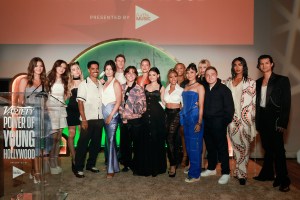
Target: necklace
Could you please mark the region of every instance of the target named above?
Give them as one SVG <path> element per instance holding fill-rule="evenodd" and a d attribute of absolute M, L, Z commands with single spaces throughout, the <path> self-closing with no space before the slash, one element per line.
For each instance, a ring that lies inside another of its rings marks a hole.
<path fill-rule="evenodd" d="M 197 84 L 197 81 L 193 82 L 195 83 L 187 84 L 187 86 L 191 86 L 195 84 L 196 82 Z"/>

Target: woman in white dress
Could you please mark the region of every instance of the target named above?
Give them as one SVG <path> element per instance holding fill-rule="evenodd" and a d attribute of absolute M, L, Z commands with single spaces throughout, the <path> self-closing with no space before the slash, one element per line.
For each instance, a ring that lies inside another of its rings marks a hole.
<path fill-rule="evenodd" d="M 58 164 L 58 157 L 60 149 L 60 142 L 62 135 L 62 129 L 68 126 L 66 118 L 67 116 L 65 100 L 68 98 L 69 94 L 68 84 L 69 78 L 69 74 L 66 61 L 61 60 L 57 60 L 54 64 L 52 68 L 47 77 L 47 81 L 46 88 L 49 94 L 47 104 L 48 109 L 51 120 L 52 127 L 53 141 L 53 145 L 50 152 L 50 162 L 49 160 L 51 174 L 58 174 L 62 172 L 62 168 Z"/>

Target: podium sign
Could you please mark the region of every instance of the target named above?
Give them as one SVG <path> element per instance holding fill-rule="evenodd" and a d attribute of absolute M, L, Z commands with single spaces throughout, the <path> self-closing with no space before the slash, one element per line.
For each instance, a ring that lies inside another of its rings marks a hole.
<path fill-rule="evenodd" d="M 4 199 L 18 199 L 21 195 L 23 200 L 26 195 L 26 199 L 53 199 L 57 199 L 56 195 L 58 191 L 62 191 L 61 185 L 62 175 L 51 175 L 46 170 L 48 163 L 48 155 L 51 149 L 52 140 L 51 129 L 51 120 L 47 112 L 46 104 L 47 98 L 39 93 L 31 93 L 30 95 L 22 93 L 0 93 L 0 125 L 1 155 L 0 176 L 1 180 L 0 197 L 4 196 Z M 25 103 L 22 105 L 18 102 L 21 95 L 25 97 Z"/>

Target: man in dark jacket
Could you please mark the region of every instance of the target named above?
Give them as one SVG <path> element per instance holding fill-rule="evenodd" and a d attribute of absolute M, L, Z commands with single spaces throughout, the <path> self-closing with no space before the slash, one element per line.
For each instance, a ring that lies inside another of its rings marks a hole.
<path fill-rule="evenodd" d="M 254 177 L 255 180 L 264 181 L 273 180 L 273 187 L 279 187 L 279 191 L 285 192 L 289 191 L 290 180 L 288 176 L 284 145 L 283 134 L 286 129 L 288 124 L 291 104 L 291 92 L 290 83 L 288 77 L 283 76 L 273 73 L 273 69 L 275 65 L 271 56 L 267 55 L 263 55 L 258 58 L 257 68 L 263 73 L 263 77 L 259 78 L 256 82 L 256 92 L 257 96 L 256 103 L 256 128 L 260 135 L 262 146 L 265 151 L 263 166 L 258 176 Z M 275 164 L 275 170 L 276 178 L 274 179 L 274 162 Z"/>
<path fill-rule="evenodd" d="M 220 79 L 216 78 L 218 74 L 216 68 L 209 66 L 205 72 L 205 76 L 207 84 L 205 84 L 204 121 L 205 122 L 204 129 L 204 138 L 207 149 L 208 169 L 201 173 L 202 178 L 207 176 L 216 175 L 216 166 L 219 160 L 221 163 L 222 175 L 218 182 L 220 184 L 227 184 L 230 177 L 229 158 L 227 138 L 227 126 L 232 120 L 234 113 L 234 104 L 232 95 L 230 89 L 226 85 L 222 84 Z"/>

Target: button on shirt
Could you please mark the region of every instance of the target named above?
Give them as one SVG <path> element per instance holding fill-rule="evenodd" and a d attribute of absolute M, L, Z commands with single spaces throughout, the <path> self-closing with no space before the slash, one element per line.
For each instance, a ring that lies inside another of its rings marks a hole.
<path fill-rule="evenodd" d="M 85 116 L 86 116 L 86 120 L 99 119 L 103 119 L 102 110 L 101 91 L 103 86 L 102 85 L 98 79 L 98 87 L 88 76 L 88 78 L 80 83 L 78 87 L 78 92 L 76 100 L 79 101 L 83 101 Z M 80 115 L 80 120 L 82 120 L 81 117 Z"/>
<path fill-rule="evenodd" d="M 175 89 L 171 94 L 169 93 L 170 89 L 170 84 L 166 87 L 164 95 L 164 99 L 165 103 L 173 103 L 178 104 L 182 103 L 182 96 L 183 88 L 182 88 L 177 84 L 175 85 Z"/>

